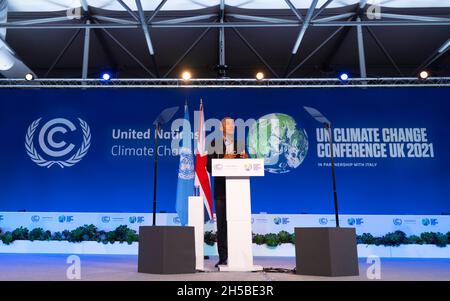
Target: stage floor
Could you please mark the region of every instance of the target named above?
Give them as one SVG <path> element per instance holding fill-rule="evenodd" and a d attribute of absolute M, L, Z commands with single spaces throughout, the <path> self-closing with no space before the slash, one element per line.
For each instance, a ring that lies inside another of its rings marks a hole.
<path fill-rule="evenodd" d="M 154 275 L 137 273 L 137 256 L 119 255 L 80 255 L 81 265 L 81 280 L 119 280 L 124 281 L 131 280 L 135 281 L 158 280 L 207 281 L 288 281 L 315 280 L 367 280 L 367 270 L 370 266 L 365 259 L 360 259 L 359 263 L 360 275 L 355 277 L 335 277 L 337 278 L 304 276 L 286 273 L 258 272 L 252 273 L 230 272 L 217 272 L 213 267 L 217 259 L 213 257 L 205 262 L 206 268 L 210 271 L 193 274 L 171 275 Z M 0 280 L 38 280 L 67 281 L 66 272 L 69 266 L 66 262 L 69 255 L 57 254 L 0 254 Z M 450 281 L 450 259 L 385 259 L 381 258 L 381 280 L 445 280 Z M 255 257 L 255 264 L 261 265 L 266 268 L 276 268 L 293 269 L 295 265 L 295 258 L 265 257 Z"/>

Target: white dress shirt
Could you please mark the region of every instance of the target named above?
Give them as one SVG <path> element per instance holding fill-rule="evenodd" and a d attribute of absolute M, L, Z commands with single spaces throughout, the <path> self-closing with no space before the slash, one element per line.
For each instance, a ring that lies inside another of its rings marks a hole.
<path fill-rule="evenodd" d="M 224 137 L 224 141 L 226 148 L 225 153 L 228 154 L 233 154 L 235 153 L 234 146 L 234 141 L 226 138 L 227 137 Z"/>

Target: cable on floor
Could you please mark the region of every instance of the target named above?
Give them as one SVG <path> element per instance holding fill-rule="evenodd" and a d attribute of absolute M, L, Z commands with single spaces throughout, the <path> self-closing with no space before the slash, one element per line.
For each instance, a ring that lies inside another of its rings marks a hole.
<path fill-rule="evenodd" d="M 263 272 L 272 273 L 286 273 L 295 274 L 295 267 L 294 269 L 280 268 L 269 267 L 267 268 L 263 268 Z"/>

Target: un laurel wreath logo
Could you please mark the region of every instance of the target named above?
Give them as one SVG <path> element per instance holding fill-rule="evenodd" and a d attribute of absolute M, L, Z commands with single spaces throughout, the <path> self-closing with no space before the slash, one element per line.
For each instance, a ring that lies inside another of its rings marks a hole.
<path fill-rule="evenodd" d="M 89 125 L 82 119 L 78 118 L 83 135 L 83 139 L 80 148 L 71 156 L 67 160 L 57 159 L 69 154 L 74 149 L 75 145 L 62 141 L 57 142 L 53 140 L 53 135 L 56 133 L 65 133 L 69 130 L 74 132 L 76 129 L 75 125 L 69 120 L 62 118 L 53 119 L 46 123 L 41 129 L 39 133 L 39 145 L 44 152 L 50 157 L 55 158 L 55 160 L 48 160 L 41 156 L 41 155 L 34 146 L 34 136 L 42 118 L 39 118 L 31 123 L 27 130 L 25 141 L 25 148 L 27 153 L 31 160 L 39 166 L 49 168 L 54 165 L 63 168 L 72 166 L 79 162 L 87 153 L 91 144 L 91 134 Z M 47 143 L 54 148 L 59 150 L 55 151 L 47 147 Z"/>
<path fill-rule="evenodd" d="M 195 175 L 194 170 L 194 159 L 191 151 L 187 148 L 184 147 L 180 149 L 180 160 L 178 178 L 185 180 L 189 180 L 194 178 Z"/>

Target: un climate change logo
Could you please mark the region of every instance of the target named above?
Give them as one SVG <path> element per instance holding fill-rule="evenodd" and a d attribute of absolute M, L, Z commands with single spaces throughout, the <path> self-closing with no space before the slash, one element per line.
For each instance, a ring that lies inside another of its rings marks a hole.
<path fill-rule="evenodd" d="M 25 145 L 26 151 L 30 158 L 34 162 L 39 166 L 49 168 L 55 165 L 63 168 L 72 166 L 79 162 L 87 153 L 90 147 L 91 141 L 91 135 L 89 125 L 83 120 L 79 118 L 78 119 L 82 134 L 79 148 L 75 151 L 76 145 L 65 140 L 66 136 L 70 133 L 75 133 L 79 131 L 73 123 L 67 119 L 61 118 L 56 118 L 49 121 L 42 126 L 38 132 L 37 131 L 40 125 L 41 117 L 31 123 L 27 131 L 25 139 Z M 35 138 L 35 134 L 39 135 L 37 140 L 40 150 L 43 154 L 37 150 L 34 144 Z"/>

